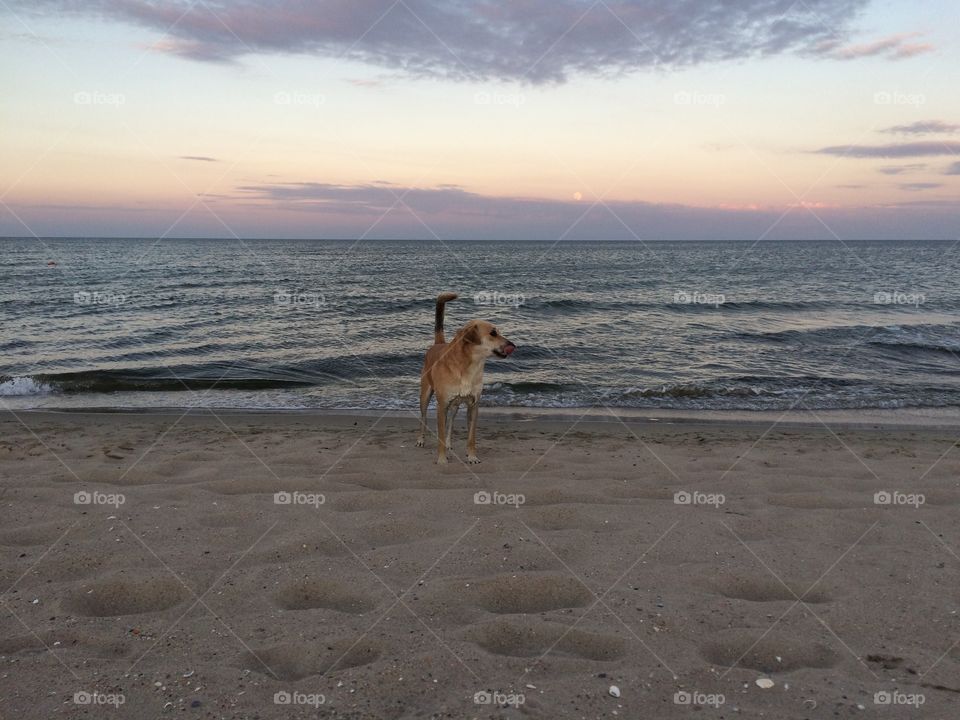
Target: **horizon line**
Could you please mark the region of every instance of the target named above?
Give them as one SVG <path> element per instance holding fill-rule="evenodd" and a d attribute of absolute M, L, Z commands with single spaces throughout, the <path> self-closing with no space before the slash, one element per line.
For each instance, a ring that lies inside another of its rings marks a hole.
<path fill-rule="evenodd" d="M 128 240 L 146 241 L 181 240 L 254 242 L 271 241 L 335 242 L 371 243 L 382 242 L 423 242 L 427 243 L 464 242 L 484 242 L 507 243 L 520 242 L 568 244 L 601 243 L 639 244 L 656 243 L 739 243 L 768 244 L 802 242 L 840 243 L 853 242 L 926 242 L 959 243 L 960 238 L 931 237 L 927 238 L 834 238 L 742 239 L 717 238 L 711 239 L 639 239 L 635 238 L 617 239 L 566 239 L 520 238 L 505 239 L 487 238 L 387 238 L 259 237 L 241 238 L 225 236 L 178 236 L 174 237 L 107 235 L 88 235 L 68 236 L 60 235 L 38 236 L 11 236 L 0 236 L 0 241 L 13 240 Z"/>

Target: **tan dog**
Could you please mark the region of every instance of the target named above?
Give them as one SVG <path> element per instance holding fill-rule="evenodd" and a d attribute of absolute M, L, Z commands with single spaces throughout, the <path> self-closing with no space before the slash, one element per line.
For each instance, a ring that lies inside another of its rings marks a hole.
<path fill-rule="evenodd" d="M 450 343 L 446 343 L 443 329 L 445 304 L 459 297 L 454 293 L 443 293 L 437 297 L 435 320 L 435 344 L 427 351 L 420 386 L 420 404 L 421 420 L 417 446 L 422 448 L 427 427 L 426 414 L 431 395 L 436 394 L 437 401 L 438 452 L 437 463 L 447 463 L 446 450 L 450 446 L 453 422 L 461 403 L 466 403 L 468 410 L 468 425 L 467 462 L 471 464 L 480 463 L 476 449 L 476 430 L 485 361 L 491 354 L 506 359 L 516 348 L 515 344 L 505 339 L 491 323 L 481 320 L 471 320 L 458 331 Z"/>

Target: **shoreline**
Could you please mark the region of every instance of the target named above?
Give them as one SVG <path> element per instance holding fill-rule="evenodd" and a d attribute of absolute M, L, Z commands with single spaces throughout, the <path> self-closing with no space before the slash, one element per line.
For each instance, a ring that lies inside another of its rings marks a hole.
<path fill-rule="evenodd" d="M 481 407 L 481 422 L 566 424 L 572 421 L 579 425 L 618 423 L 628 425 L 653 426 L 658 425 L 754 427 L 759 426 L 794 427 L 824 427 L 846 429 L 937 429 L 960 428 L 960 408 L 901 408 L 895 409 L 781 410 L 707 410 L 693 411 L 668 409 L 656 410 L 594 407 L 579 408 Z M 134 417 L 205 416 L 303 418 L 341 420 L 345 418 L 374 418 L 418 421 L 418 410 L 385 409 L 297 408 L 282 409 L 268 408 L 153 407 L 97 407 L 30 408 L 24 409 L 0 408 L 0 421 L 21 416 L 117 416 Z M 436 417 L 433 405 L 427 415 L 432 420 Z M 465 412 L 457 415 L 458 422 L 464 422 Z"/>

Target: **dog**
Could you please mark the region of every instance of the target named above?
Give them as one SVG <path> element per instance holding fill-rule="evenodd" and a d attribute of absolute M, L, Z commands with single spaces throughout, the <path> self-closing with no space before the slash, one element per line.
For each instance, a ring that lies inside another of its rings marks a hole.
<path fill-rule="evenodd" d="M 461 403 L 466 403 L 468 410 L 467 464 L 479 463 L 476 446 L 476 431 L 485 362 L 492 354 L 504 359 L 513 353 L 517 346 L 502 336 L 494 325 L 484 320 L 471 320 L 460 329 L 448 344 L 444 338 L 444 305 L 457 298 L 458 294 L 449 292 L 438 295 L 436 303 L 434 338 L 434 345 L 427 351 L 420 383 L 420 431 L 416 445 L 422 448 L 427 428 L 426 414 L 430 399 L 435 394 L 437 398 L 438 464 L 447 464 L 447 450 L 450 446 L 453 422 Z"/>

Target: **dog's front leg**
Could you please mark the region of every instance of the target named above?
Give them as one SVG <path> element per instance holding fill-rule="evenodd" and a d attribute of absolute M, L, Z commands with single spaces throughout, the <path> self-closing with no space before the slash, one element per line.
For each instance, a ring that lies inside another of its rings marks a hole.
<path fill-rule="evenodd" d="M 437 427 L 438 449 L 437 464 L 447 464 L 446 452 L 447 446 L 447 436 L 446 423 L 449 404 L 447 398 L 437 393 Z"/>
<path fill-rule="evenodd" d="M 455 399 L 450 403 L 446 421 L 446 446 L 448 449 L 452 447 L 452 433 L 456 416 L 458 412 L 460 404 L 460 399 Z"/>
<path fill-rule="evenodd" d="M 480 460 L 477 455 L 476 442 L 476 434 L 478 417 L 479 405 L 478 399 L 474 398 L 468 403 L 468 431 L 467 454 L 467 464 L 480 464 Z"/>

